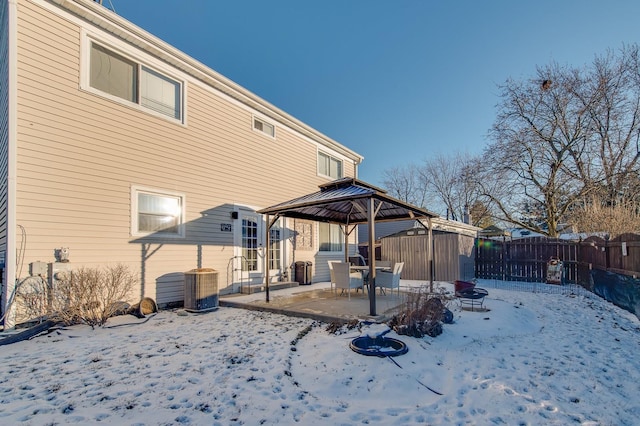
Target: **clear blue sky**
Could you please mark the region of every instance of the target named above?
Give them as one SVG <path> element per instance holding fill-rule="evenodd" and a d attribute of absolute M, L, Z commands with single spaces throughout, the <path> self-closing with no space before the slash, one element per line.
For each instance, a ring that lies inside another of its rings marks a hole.
<path fill-rule="evenodd" d="M 640 1 L 560 0 L 529 1 L 365 0 L 102 0 L 105 6 L 113 5 L 117 13 L 330 137 L 366 157 L 360 169 L 360 179 L 381 186 L 382 170 L 412 162 L 419 163 L 435 153 L 481 152 L 488 142 L 486 135 L 495 118 L 500 84 L 508 78 L 525 79 L 535 76 L 535 68 L 552 62 L 577 66 L 591 62 L 595 55 L 640 41 Z"/>

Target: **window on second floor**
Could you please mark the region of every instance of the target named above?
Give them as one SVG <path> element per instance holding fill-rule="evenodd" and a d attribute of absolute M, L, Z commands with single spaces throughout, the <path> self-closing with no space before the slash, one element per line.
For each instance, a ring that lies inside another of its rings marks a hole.
<path fill-rule="evenodd" d="M 333 179 L 339 179 L 343 177 L 343 165 L 342 160 L 336 158 L 326 153 L 319 151 L 318 154 L 318 174 L 322 175 L 327 176 Z"/>
<path fill-rule="evenodd" d="M 275 138 L 275 127 L 274 125 L 254 116 L 253 119 L 253 129 L 273 138 Z"/>
<path fill-rule="evenodd" d="M 89 86 L 108 95 L 131 102 L 177 120 L 182 120 L 182 95 L 183 87 L 181 83 L 155 70 L 123 56 L 95 42 L 91 42 L 89 69 Z"/>

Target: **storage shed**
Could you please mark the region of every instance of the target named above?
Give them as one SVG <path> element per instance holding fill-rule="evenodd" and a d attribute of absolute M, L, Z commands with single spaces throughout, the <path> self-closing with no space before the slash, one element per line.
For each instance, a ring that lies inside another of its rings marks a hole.
<path fill-rule="evenodd" d="M 458 232 L 447 230 L 437 230 L 434 225 L 433 236 L 433 281 L 444 281 L 467 280 L 474 278 L 475 238 L 473 232 Z M 405 263 L 401 279 L 416 280 L 430 280 L 429 262 L 427 257 L 429 240 L 424 229 L 418 228 L 411 228 L 385 237 L 380 239 L 381 243 L 381 259 Z"/>

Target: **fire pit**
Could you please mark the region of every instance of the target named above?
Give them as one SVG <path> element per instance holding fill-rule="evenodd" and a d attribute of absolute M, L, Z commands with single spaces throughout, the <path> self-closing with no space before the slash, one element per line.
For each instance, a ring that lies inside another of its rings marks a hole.
<path fill-rule="evenodd" d="M 352 340 L 350 344 L 350 348 L 357 353 L 368 356 L 389 357 L 402 355 L 408 352 L 408 348 L 405 343 L 397 339 L 381 336 L 372 337 L 368 336 L 362 336 Z"/>

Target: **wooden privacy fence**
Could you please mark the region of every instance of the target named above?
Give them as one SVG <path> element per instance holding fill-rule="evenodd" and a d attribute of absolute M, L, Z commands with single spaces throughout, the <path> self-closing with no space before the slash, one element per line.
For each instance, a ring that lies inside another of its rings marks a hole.
<path fill-rule="evenodd" d="M 563 282 L 579 284 L 590 287 L 592 269 L 598 269 L 636 277 L 640 275 L 640 234 L 623 234 L 609 241 L 598 237 L 590 237 L 581 241 L 573 241 L 540 237 L 536 237 L 513 240 L 476 239 L 476 277 L 480 278 L 513 281 L 546 282 L 548 261 L 553 257 L 563 261 Z"/>

